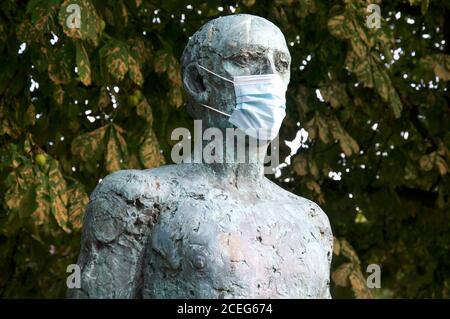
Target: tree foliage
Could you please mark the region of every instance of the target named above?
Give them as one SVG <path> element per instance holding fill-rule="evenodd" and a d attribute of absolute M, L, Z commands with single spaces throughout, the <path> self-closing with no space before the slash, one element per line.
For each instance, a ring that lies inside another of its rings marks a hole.
<path fill-rule="evenodd" d="M 294 140 L 301 128 L 309 134 L 295 154 L 282 142 L 281 154 L 288 160 L 274 181 L 289 190 L 318 202 L 328 214 L 336 237 L 332 280 L 333 296 L 374 297 L 449 297 L 449 198 L 450 126 L 447 85 L 450 75 L 448 1 L 409 0 L 381 1 L 346 0 L 204 1 L 110 0 L 37 0 L 21 1 L 5 0 L 0 3 L 0 255 L 0 297 L 64 297 L 67 264 L 75 263 L 79 248 L 81 218 L 90 193 L 101 178 L 114 171 L 127 168 L 144 169 L 170 163 L 171 133 L 175 127 L 193 127 L 183 105 L 185 101 L 178 62 L 188 37 L 207 21 L 220 15 L 235 13 L 251 13 L 270 19 L 284 32 L 292 55 L 291 83 L 288 90 L 288 114 L 280 135 L 282 140 Z M 373 263 L 382 266 L 382 289 L 369 291 L 364 283 L 366 266 Z M 366 23 L 371 2 L 381 7 L 381 28 L 369 28 Z M 70 28 L 73 17 L 72 3 L 80 7 L 80 28 Z"/>

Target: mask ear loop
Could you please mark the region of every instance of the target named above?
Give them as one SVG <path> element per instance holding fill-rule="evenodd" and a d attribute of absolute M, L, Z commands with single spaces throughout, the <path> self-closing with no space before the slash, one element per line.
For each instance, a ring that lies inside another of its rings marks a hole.
<path fill-rule="evenodd" d="M 232 116 L 226 113 L 216 109 L 204 104 L 199 103 L 200 105 L 216 112 L 220 114 L 224 115 L 228 117 L 230 117 Z"/>
<path fill-rule="evenodd" d="M 233 81 L 224 77 L 213 72 L 197 63 L 197 66 L 206 71 L 222 79 L 231 83 L 235 83 Z"/>
<path fill-rule="evenodd" d="M 233 81 L 215 73 L 211 71 L 197 63 L 196 64 L 197 66 L 206 71 L 226 81 L 234 84 L 234 82 Z M 228 117 L 231 117 L 231 115 L 216 109 L 209 106 L 205 104 L 199 103 L 200 105 L 216 112 L 220 114 L 224 115 Z"/>

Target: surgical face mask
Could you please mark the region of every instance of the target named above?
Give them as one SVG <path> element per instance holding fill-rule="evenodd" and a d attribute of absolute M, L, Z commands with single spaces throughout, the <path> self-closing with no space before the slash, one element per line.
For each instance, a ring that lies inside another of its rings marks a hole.
<path fill-rule="evenodd" d="M 240 76 L 234 76 L 232 80 L 228 79 L 217 74 L 198 64 L 197 65 L 202 69 L 224 80 L 233 84 L 236 98 L 236 105 L 231 115 L 204 104 L 200 104 L 202 106 L 229 117 L 229 122 L 231 123 L 248 135 L 261 140 L 272 140 L 277 136 L 283 120 L 286 115 L 286 105 L 285 95 L 287 87 L 278 75 L 271 74 Z"/>

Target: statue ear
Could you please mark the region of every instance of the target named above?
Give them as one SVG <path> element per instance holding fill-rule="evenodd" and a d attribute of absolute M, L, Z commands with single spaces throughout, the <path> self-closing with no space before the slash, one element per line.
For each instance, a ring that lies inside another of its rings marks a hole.
<path fill-rule="evenodd" d="M 208 98 L 208 92 L 204 83 L 202 75 L 199 73 L 197 63 L 190 63 L 185 69 L 183 75 L 183 82 L 185 89 L 190 96 L 198 103 L 207 104 Z"/>

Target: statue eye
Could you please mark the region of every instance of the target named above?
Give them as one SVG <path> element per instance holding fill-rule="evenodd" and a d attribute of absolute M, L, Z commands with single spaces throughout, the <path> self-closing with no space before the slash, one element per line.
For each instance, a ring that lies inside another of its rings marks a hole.
<path fill-rule="evenodd" d="M 283 53 L 279 52 L 275 54 L 275 66 L 277 70 L 277 71 L 282 73 L 287 71 L 289 67 L 289 58 Z"/>
<path fill-rule="evenodd" d="M 280 72 L 284 72 L 288 69 L 288 65 L 289 66 L 287 62 L 281 61 L 277 69 Z"/>
<path fill-rule="evenodd" d="M 241 54 L 234 59 L 237 64 L 241 66 L 248 66 L 251 60 L 249 55 L 247 54 Z"/>

